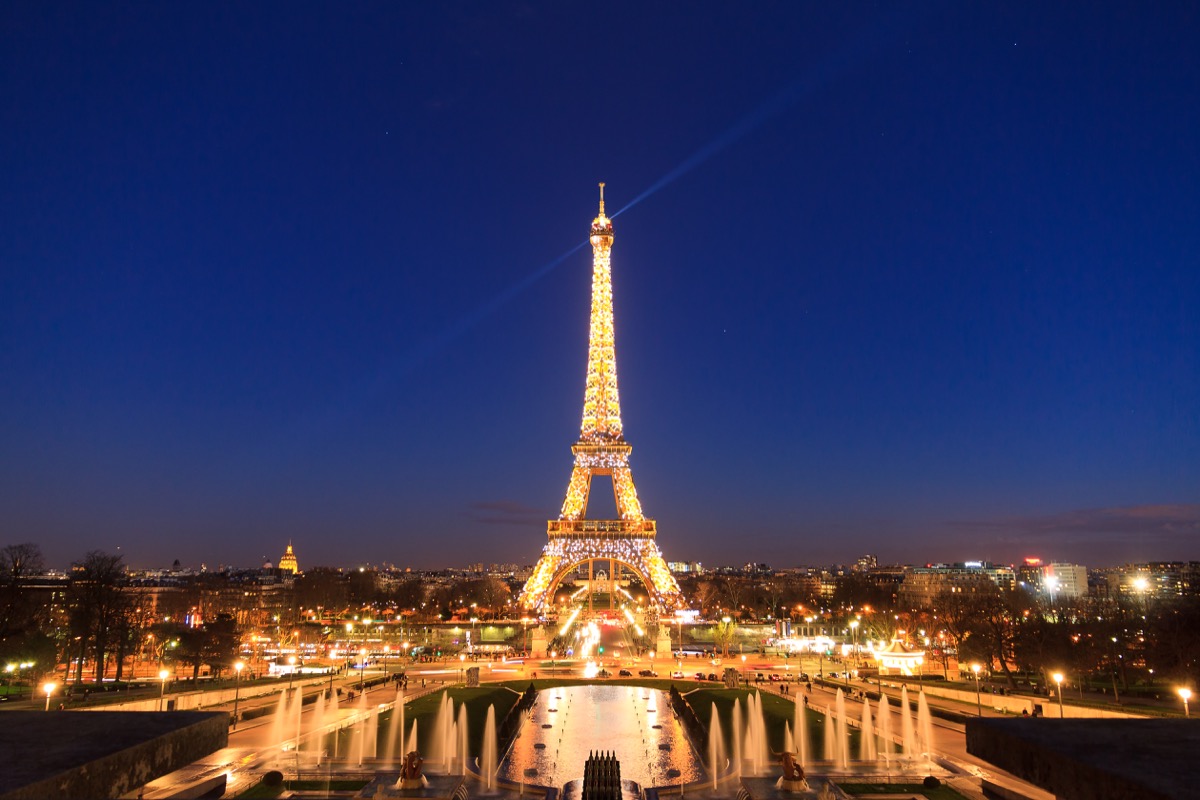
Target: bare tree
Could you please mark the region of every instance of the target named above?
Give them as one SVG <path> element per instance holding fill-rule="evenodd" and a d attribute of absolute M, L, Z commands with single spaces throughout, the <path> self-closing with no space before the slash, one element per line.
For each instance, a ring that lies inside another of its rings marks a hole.
<path fill-rule="evenodd" d="M 720 582 L 720 595 L 725 601 L 727 607 L 734 613 L 739 612 L 743 603 L 743 599 L 748 587 L 747 581 L 739 577 L 723 577 Z"/>
<path fill-rule="evenodd" d="M 108 654 L 120 629 L 121 619 L 127 612 L 128 598 L 123 595 L 122 588 L 125 582 L 123 557 L 98 551 L 91 551 L 79 562 L 73 565 L 67 592 L 68 612 L 72 629 L 80 639 L 79 654 L 81 665 L 90 646 L 94 656 L 95 670 L 94 680 L 98 683 L 103 680 Z M 81 670 L 77 675 L 77 681 L 81 680 Z"/>
<path fill-rule="evenodd" d="M 695 584 L 694 599 L 701 612 L 704 616 L 708 616 L 716 602 L 719 591 L 715 582 L 711 580 L 700 580 Z"/>
<path fill-rule="evenodd" d="M 55 644 L 48 632 L 50 626 L 44 606 L 38 604 L 26 585 L 29 578 L 42 573 L 45 569 L 43 557 L 38 545 L 31 543 L 11 544 L 0 549 L 0 660 L 6 663 L 32 661 L 38 670 L 47 671 L 52 668 L 55 658 Z"/>
<path fill-rule="evenodd" d="M 27 579 L 44 571 L 44 561 L 39 546 L 32 543 L 11 544 L 0 549 L 0 639 L 26 631 L 34 620 L 35 614 L 32 600 L 24 585 Z"/>

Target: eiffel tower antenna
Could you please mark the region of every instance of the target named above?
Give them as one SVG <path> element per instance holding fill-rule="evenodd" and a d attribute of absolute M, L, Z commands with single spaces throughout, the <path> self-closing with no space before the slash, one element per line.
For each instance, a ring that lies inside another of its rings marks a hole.
<path fill-rule="evenodd" d="M 548 522 L 548 543 L 518 599 L 521 607 L 542 613 L 551 609 L 556 588 L 570 572 L 587 563 L 592 580 L 595 561 L 609 562 L 614 590 L 619 586 L 619 571 L 624 566 L 644 583 L 652 606 L 661 611 L 678 609 L 683 599 L 656 543 L 656 522 L 644 516 L 628 463 L 632 447 L 624 439 L 616 370 L 610 254 L 614 237 L 611 220 L 604 214 L 604 183 L 600 183 L 599 215 L 592 221 L 590 239 L 593 250 L 593 275 L 585 394 L 579 441 L 573 446 L 574 464 L 559 518 Z M 611 476 L 619 520 L 588 520 L 586 514 L 592 479 L 597 476 Z M 593 583 L 589 579 L 589 599 Z"/>

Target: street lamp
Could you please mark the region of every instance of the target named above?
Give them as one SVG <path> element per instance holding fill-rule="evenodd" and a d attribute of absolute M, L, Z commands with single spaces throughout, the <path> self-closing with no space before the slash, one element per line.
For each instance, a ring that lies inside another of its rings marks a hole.
<path fill-rule="evenodd" d="M 1052 677 L 1056 684 L 1056 690 L 1060 707 L 1060 719 L 1064 718 L 1062 691 L 1062 682 L 1064 677 L 1061 672 L 1054 672 Z"/>
<path fill-rule="evenodd" d="M 52 694 L 57 687 L 57 684 L 53 682 L 47 682 L 42 687 L 46 696 L 45 711 L 49 712 L 50 699 Z"/>
<path fill-rule="evenodd" d="M 741 657 L 742 664 L 743 682 L 748 684 L 748 677 L 746 673 L 746 661 L 747 657 L 743 654 Z"/>
<path fill-rule="evenodd" d="M 238 722 L 238 712 L 240 696 L 240 676 L 245 665 L 242 661 L 237 661 L 234 666 L 236 675 L 235 682 L 235 705 L 233 715 L 233 729 L 236 730 Z"/>
<path fill-rule="evenodd" d="M 852 632 L 853 650 L 857 657 L 857 629 L 859 626 L 859 620 L 856 619 L 849 622 L 849 626 Z"/>
<path fill-rule="evenodd" d="M 359 689 L 361 693 L 365 688 L 365 668 L 367 656 L 367 651 L 365 647 L 360 649 L 360 685 Z"/>
<path fill-rule="evenodd" d="M 1189 707 L 1189 702 L 1192 692 L 1189 688 L 1184 687 L 1180 687 L 1177 691 L 1183 702 L 1185 714 L 1185 717 L 1190 716 Z"/>
<path fill-rule="evenodd" d="M 388 676 L 387 663 L 388 658 L 390 654 L 390 645 L 384 644 L 384 650 L 383 669 L 385 682 Z"/>
<path fill-rule="evenodd" d="M 288 661 L 290 667 L 289 672 L 289 691 L 292 688 L 295 671 L 295 665 L 297 660 L 295 656 L 289 656 Z"/>
<path fill-rule="evenodd" d="M 981 706 L 980 691 L 979 676 L 981 668 L 980 664 L 972 664 L 971 669 L 974 675 L 976 685 L 977 703 L 977 715 L 981 717 L 982 715 Z"/>
<path fill-rule="evenodd" d="M 160 685 L 160 695 L 158 707 L 159 712 L 163 710 L 165 691 L 165 683 L 171 673 L 165 668 L 159 671 Z"/>
<path fill-rule="evenodd" d="M 557 654 L 556 650 L 551 650 L 550 654 L 551 658 L 551 670 L 553 670 L 554 666 L 554 658 L 555 660 Z"/>
<path fill-rule="evenodd" d="M 466 655 L 461 653 L 460 654 L 460 681 L 465 681 L 465 661 Z"/>

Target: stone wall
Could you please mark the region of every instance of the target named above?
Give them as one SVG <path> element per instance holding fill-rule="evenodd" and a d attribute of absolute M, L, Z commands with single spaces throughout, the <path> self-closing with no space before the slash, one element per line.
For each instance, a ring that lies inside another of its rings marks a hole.
<path fill-rule="evenodd" d="M 197 710 L 215 705 L 233 703 L 236 693 L 242 700 L 278 693 L 288 689 L 288 683 L 272 683 L 264 685 L 243 685 L 240 690 L 233 688 L 190 692 L 175 694 L 167 694 L 163 699 L 162 708 L 167 709 L 172 702 L 174 711 Z M 159 696 L 153 698 L 91 707 L 82 707 L 76 710 L 85 711 L 157 711 L 159 707 Z M 294 681 L 294 686 L 308 687 L 317 686 L 326 686 L 330 683 L 327 675 L 320 678 Z"/>
<path fill-rule="evenodd" d="M 1040 705 L 1045 716 L 1059 718 L 1059 706 L 1056 698 L 1035 698 L 1024 695 L 1003 695 L 981 692 L 979 696 L 980 704 L 984 707 L 1020 716 L 1023 710 L 1032 714 L 1036 706 Z M 1085 706 L 1074 706 L 1067 702 L 1063 707 L 1063 718 L 1112 719 L 1140 718 L 1145 715 Z M 962 713 L 973 714 L 976 706 L 976 695 L 974 688 L 961 690 L 939 686 L 924 686 L 927 696 L 954 700 L 965 704 Z M 915 701 L 920 684 L 909 684 L 910 698 Z M 884 680 L 883 684 L 885 688 L 899 689 L 901 684 Z"/>
<path fill-rule="evenodd" d="M 11 712 L 4 715 L 5 734 L 0 734 L 0 750 L 6 753 L 5 769 L 0 775 L 0 800 L 47 800 L 115 797 L 136 791 L 142 785 L 185 766 L 228 745 L 228 714 L 213 712 L 140 713 L 102 711 L 85 714 L 74 712 Z"/>
<path fill-rule="evenodd" d="M 966 724 L 967 752 L 1040 787 L 1064 800 L 1162 800 L 1197 796 L 1193 762 L 1200 749 L 1200 727 L 1187 720 L 1130 719 L 1124 720 L 993 719 L 969 719 Z"/>

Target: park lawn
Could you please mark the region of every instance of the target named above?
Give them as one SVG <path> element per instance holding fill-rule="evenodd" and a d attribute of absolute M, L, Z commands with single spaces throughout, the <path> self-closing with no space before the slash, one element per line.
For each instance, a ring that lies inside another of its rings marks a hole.
<path fill-rule="evenodd" d="M 839 783 L 838 787 L 851 796 L 870 794 L 891 794 L 901 796 L 921 795 L 931 800 L 963 800 L 965 796 L 945 784 L 932 788 L 928 788 L 919 783 L 897 784 L 849 783 Z"/>
<path fill-rule="evenodd" d="M 735 700 L 740 700 L 745 714 L 748 695 L 758 690 L 740 688 L 736 689 L 717 688 L 709 684 L 684 695 L 685 699 L 693 709 L 702 724 L 709 725 L 714 703 L 722 722 L 722 735 L 728 747 L 732 735 L 732 710 Z M 758 692 L 763 709 L 764 721 L 767 730 L 769 746 L 773 752 L 782 752 L 785 748 L 785 725 L 790 726 L 794 723 L 795 705 L 793 700 L 770 692 Z M 806 717 L 810 757 L 822 752 L 824 743 L 824 715 L 806 708 Z M 849 732 L 851 752 L 858 752 L 858 728 L 851 728 Z"/>
<path fill-rule="evenodd" d="M 418 737 L 418 749 L 425 755 L 432 751 L 432 738 L 443 695 L 447 693 L 454 703 L 454 714 L 457 721 L 460 706 L 465 703 L 467 709 L 469 746 L 473 752 L 480 752 L 488 708 L 494 705 L 497 726 L 521 697 L 519 692 L 509 687 L 496 684 L 487 684 L 477 688 L 455 687 L 422 696 L 406 704 L 404 710 L 405 741 L 410 736 L 413 724 L 417 723 Z M 389 711 L 380 715 L 378 746 L 384 749 L 393 712 Z M 342 739 L 338 746 L 341 752 L 348 752 L 351 734 L 349 729 L 344 729 L 338 734 Z"/>

